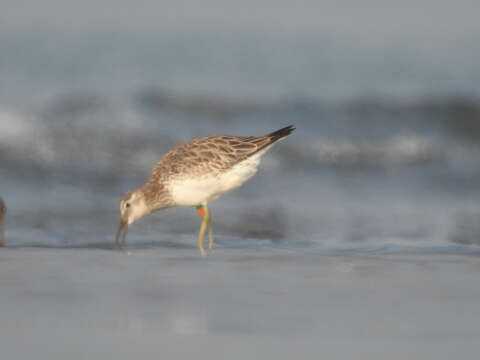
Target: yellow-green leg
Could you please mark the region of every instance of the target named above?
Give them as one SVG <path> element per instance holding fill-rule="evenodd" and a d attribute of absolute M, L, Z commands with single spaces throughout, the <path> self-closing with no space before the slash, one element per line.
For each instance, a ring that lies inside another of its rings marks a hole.
<path fill-rule="evenodd" d="M 209 237 L 208 248 L 212 250 L 214 242 L 213 237 L 212 221 L 212 217 L 211 213 L 208 208 L 208 206 L 206 203 L 205 208 L 205 217 L 207 218 L 208 234 Z"/>
<path fill-rule="evenodd" d="M 204 243 L 205 231 L 207 227 L 207 223 L 205 215 L 203 218 L 202 216 L 202 221 L 199 232 L 197 242 L 197 246 L 202 256 L 205 256 L 206 254 L 203 244 Z"/>
<path fill-rule="evenodd" d="M 208 236 L 209 238 L 208 247 L 210 250 L 213 246 L 213 234 L 211 222 L 211 214 L 209 211 L 208 206 L 206 203 L 196 208 L 200 216 L 202 216 L 202 221 L 198 235 L 197 246 L 202 256 L 205 256 L 206 254 L 204 247 L 204 239 L 206 230 L 208 229 Z"/>

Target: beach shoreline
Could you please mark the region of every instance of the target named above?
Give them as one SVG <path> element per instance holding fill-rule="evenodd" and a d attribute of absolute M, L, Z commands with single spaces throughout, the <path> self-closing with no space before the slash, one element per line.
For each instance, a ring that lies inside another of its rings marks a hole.
<path fill-rule="evenodd" d="M 101 249 L 5 248 L 0 253 L 0 303 L 1 311 L 0 345 L 8 358 L 62 359 L 67 355 L 72 359 L 113 357 L 119 359 L 130 359 L 134 356 L 165 356 L 170 359 L 197 358 L 217 358 L 228 355 L 230 359 L 269 357 L 286 360 L 296 354 L 304 358 L 345 358 L 350 357 L 374 359 L 449 359 L 453 353 L 464 358 L 475 354 L 480 331 L 478 324 L 480 293 L 480 258 L 474 255 L 430 254 L 372 254 L 326 255 L 276 249 L 215 249 L 209 257 L 201 258 L 194 247 L 178 249 L 172 248 L 131 249 L 126 253 Z"/>

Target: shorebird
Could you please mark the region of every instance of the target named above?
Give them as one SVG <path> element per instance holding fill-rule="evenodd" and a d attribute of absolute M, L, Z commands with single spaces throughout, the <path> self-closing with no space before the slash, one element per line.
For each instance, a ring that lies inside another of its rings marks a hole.
<path fill-rule="evenodd" d="M 142 217 L 159 210 L 177 206 L 183 206 L 196 207 L 202 220 L 197 240 L 197 246 L 202 256 L 206 254 L 204 247 L 205 233 L 208 229 L 208 249 L 213 248 L 212 216 L 207 204 L 222 195 L 236 189 L 255 174 L 262 157 L 275 142 L 288 136 L 296 129 L 292 125 L 266 135 L 258 136 L 237 136 L 215 135 L 194 139 L 167 152 L 154 167 L 148 180 L 142 187 L 125 194 L 120 202 L 120 213 L 121 219 L 116 238 L 116 245 L 120 248 L 124 248 L 126 235 L 129 226 Z"/>
<path fill-rule="evenodd" d="M 0 247 L 3 247 L 4 245 L 4 218 L 7 210 L 4 202 L 2 198 L 0 196 Z"/>

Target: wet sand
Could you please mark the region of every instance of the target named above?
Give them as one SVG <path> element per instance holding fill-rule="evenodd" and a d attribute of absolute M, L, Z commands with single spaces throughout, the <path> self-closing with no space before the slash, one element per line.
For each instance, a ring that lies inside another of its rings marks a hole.
<path fill-rule="evenodd" d="M 434 254 L 326 255 L 276 249 L 216 249 L 211 256 L 202 259 L 194 248 L 166 248 L 134 249 L 126 253 L 102 249 L 7 248 L 0 250 L 0 348 L 5 359 L 126 359 L 151 357 L 169 359 L 291 359 L 295 357 L 303 359 L 444 359 L 473 357 L 477 352 L 480 329 L 480 258 L 476 256 Z"/>

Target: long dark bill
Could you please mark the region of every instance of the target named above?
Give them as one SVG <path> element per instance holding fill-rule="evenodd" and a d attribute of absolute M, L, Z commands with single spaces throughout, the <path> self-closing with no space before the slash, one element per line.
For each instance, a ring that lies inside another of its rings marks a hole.
<path fill-rule="evenodd" d="M 128 230 L 128 225 L 125 221 L 121 220 L 117 231 L 116 239 L 115 244 L 118 249 L 124 249 L 124 247 L 126 243 L 126 237 Z"/>

